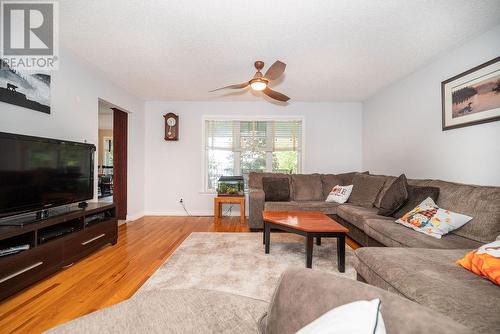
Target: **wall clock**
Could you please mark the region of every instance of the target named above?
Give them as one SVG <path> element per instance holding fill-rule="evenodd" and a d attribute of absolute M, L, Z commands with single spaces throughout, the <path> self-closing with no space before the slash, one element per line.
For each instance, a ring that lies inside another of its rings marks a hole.
<path fill-rule="evenodd" d="M 173 113 L 168 113 L 162 117 L 166 118 L 165 119 L 165 135 L 164 139 L 167 141 L 178 141 L 179 137 L 179 117 Z"/>

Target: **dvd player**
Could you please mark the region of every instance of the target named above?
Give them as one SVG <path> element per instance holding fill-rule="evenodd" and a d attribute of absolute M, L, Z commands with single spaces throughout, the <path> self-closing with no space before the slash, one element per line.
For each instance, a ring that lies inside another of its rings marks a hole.
<path fill-rule="evenodd" d="M 105 213 L 100 213 L 94 215 L 85 217 L 84 222 L 84 223 L 86 227 L 103 221 L 107 218 L 106 217 Z"/>
<path fill-rule="evenodd" d="M 69 227 L 63 227 L 56 230 L 49 231 L 47 232 L 43 232 L 43 234 L 39 235 L 38 240 L 39 243 L 42 244 L 50 240 L 63 236 L 63 235 L 71 233 L 75 231 L 75 227 L 71 226 L 67 226 Z"/>
<path fill-rule="evenodd" d="M 25 244 L 23 245 L 19 245 L 4 249 L 0 249 L 0 257 L 9 255 L 16 254 L 22 251 L 27 250 L 31 247 L 30 246 L 29 244 Z"/>

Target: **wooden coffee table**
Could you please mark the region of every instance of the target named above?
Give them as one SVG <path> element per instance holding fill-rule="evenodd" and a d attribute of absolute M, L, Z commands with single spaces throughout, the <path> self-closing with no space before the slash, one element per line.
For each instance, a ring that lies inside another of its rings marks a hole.
<path fill-rule="evenodd" d="M 309 211 L 263 211 L 264 231 L 265 254 L 269 254 L 270 250 L 270 235 L 271 229 L 277 229 L 301 235 L 306 237 L 305 243 L 306 253 L 306 268 L 312 268 L 313 239 L 317 237 L 317 244 L 321 245 L 321 238 L 326 237 L 333 237 L 337 238 L 337 254 L 338 268 L 339 272 L 345 272 L 345 235 L 349 230 L 321 212 Z"/>

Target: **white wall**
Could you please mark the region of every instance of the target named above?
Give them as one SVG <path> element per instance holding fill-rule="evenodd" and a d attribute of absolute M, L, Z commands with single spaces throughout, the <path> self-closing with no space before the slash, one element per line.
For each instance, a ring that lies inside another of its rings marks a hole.
<path fill-rule="evenodd" d="M 104 130 L 112 130 L 113 128 L 113 114 L 111 113 L 99 113 L 98 116 L 98 125 L 99 129 Z"/>
<path fill-rule="evenodd" d="M 363 106 L 363 168 L 371 172 L 398 175 L 404 172 L 409 178 L 435 178 L 464 183 L 500 186 L 500 121 L 445 131 L 441 130 L 441 82 L 500 55 L 500 25 L 496 28 L 461 46 L 442 55 L 423 68 L 394 84 L 366 101 Z"/>
<path fill-rule="evenodd" d="M 305 116 L 305 160 L 303 166 L 303 173 L 322 172 L 339 172 L 359 170 L 361 166 L 361 103 L 292 103 L 285 107 L 272 104 L 268 102 L 146 102 L 146 214 L 184 214 L 178 200 L 182 197 L 190 213 L 200 215 L 213 215 L 213 195 L 202 194 L 202 115 L 249 116 Z M 179 131 L 180 139 L 177 143 L 164 141 L 164 115 L 168 112 L 173 112 L 179 115 L 180 127 Z"/>
<path fill-rule="evenodd" d="M 60 48 L 60 70 L 52 72 L 51 85 L 51 115 L 24 108 L 0 102 L 0 131 L 69 140 L 91 143 L 97 145 L 98 139 L 98 98 L 101 98 L 122 108 L 129 112 L 129 169 L 128 184 L 129 188 L 128 205 L 128 211 L 131 218 L 140 215 L 144 210 L 143 194 L 144 166 L 143 152 L 144 144 L 144 102 L 114 85 L 66 49 Z M 97 158 L 96 160 L 96 175 L 97 173 Z"/>
<path fill-rule="evenodd" d="M 0 102 L 0 131 L 98 143 L 98 98 L 103 99 L 129 112 L 129 147 L 128 210 L 130 220 L 145 214 L 184 214 L 178 201 L 182 197 L 191 214 L 212 215 L 213 195 L 202 194 L 202 119 L 203 115 L 248 116 L 303 116 L 305 120 L 305 155 L 303 173 L 336 173 L 355 170 L 367 169 L 372 172 L 397 175 L 402 172 L 413 178 L 436 178 L 467 183 L 500 185 L 500 122 L 491 123 L 441 132 L 441 107 L 440 82 L 495 57 L 500 54 L 500 26 L 464 45 L 441 56 L 425 67 L 387 88 L 363 103 L 292 103 L 285 107 L 265 102 L 144 102 L 119 88 L 65 49 L 61 50 L 61 67 L 52 75 L 52 111 L 50 115 Z M 180 142 L 164 142 L 164 114 L 171 111 L 180 115 Z"/>

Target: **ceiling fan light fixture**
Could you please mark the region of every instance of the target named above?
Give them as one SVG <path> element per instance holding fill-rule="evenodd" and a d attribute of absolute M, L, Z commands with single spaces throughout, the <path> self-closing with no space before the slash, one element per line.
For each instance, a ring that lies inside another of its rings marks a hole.
<path fill-rule="evenodd" d="M 252 89 L 256 91 L 260 91 L 264 90 L 267 86 L 268 82 L 262 79 L 255 79 L 251 81 L 250 85 Z"/>
<path fill-rule="evenodd" d="M 251 80 L 239 84 L 235 84 L 215 89 L 209 92 L 218 91 L 224 89 L 242 89 L 250 86 L 251 89 L 255 91 L 259 91 L 270 98 L 282 102 L 286 102 L 291 99 L 283 94 L 275 91 L 269 88 L 270 81 L 278 79 L 285 72 L 286 64 L 278 60 L 271 65 L 267 70 L 264 76 L 261 71 L 264 66 L 264 62 L 260 61 L 256 61 L 254 65 L 257 71 Z"/>

